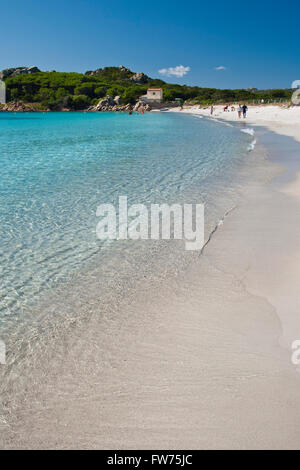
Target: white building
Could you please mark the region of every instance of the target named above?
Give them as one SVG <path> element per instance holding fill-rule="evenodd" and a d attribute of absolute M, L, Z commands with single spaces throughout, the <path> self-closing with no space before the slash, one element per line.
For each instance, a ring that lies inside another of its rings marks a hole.
<path fill-rule="evenodd" d="M 163 92 L 162 88 L 149 88 L 147 91 L 147 95 L 146 95 L 148 100 L 160 101 L 161 102 L 163 98 Z"/>
<path fill-rule="evenodd" d="M 162 88 L 150 88 L 147 90 L 147 94 L 142 96 L 140 99 L 146 102 L 150 103 L 152 102 L 161 103 L 163 99 L 163 92 Z"/>

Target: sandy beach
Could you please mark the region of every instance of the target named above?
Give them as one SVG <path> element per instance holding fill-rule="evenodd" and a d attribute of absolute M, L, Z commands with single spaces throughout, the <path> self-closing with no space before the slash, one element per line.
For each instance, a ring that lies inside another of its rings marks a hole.
<path fill-rule="evenodd" d="M 140 4 L 118 0 L 112 7 L 108 2 L 89 0 L 2 2 L 2 37 L 7 39 L 1 53 L 0 92 L 0 450 L 97 450 L 101 469 L 114 465 L 143 470 L 153 465 L 181 467 L 198 465 L 205 450 L 300 450 L 300 150 L 299 1 L 279 7 L 270 2 L 188 2 L 178 6 L 169 0 Z"/>
<path fill-rule="evenodd" d="M 300 337 L 300 302 L 299 287 L 300 265 L 300 203 L 299 154 L 300 108 L 288 110 L 268 107 L 249 108 L 246 124 L 254 129 L 257 144 L 253 152 L 259 152 L 260 163 L 253 174 L 253 179 L 243 191 L 242 201 L 224 220 L 200 256 L 196 257 L 186 270 L 157 283 L 150 283 L 142 275 L 134 289 L 135 294 L 121 298 L 118 307 L 105 318 L 92 317 L 88 323 L 75 328 L 68 338 L 62 338 L 51 358 L 51 369 L 32 371 L 32 387 L 26 391 L 21 408 L 16 409 L 0 438 L 1 448 L 61 448 L 140 449 L 144 448 L 193 449 L 299 449 L 300 405 L 300 376 L 298 368 L 291 361 L 291 343 Z M 214 118 L 237 122 L 236 113 L 223 113 L 217 108 Z M 183 112 L 207 115 L 209 110 L 185 109 Z"/>
<path fill-rule="evenodd" d="M 212 119 L 223 121 L 246 127 L 249 130 L 258 130 L 261 126 L 280 136 L 287 136 L 293 139 L 275 138 L 270 137 L 267 142 L 268 154 L 271 160 L 284 166 L 283 174 L 272 182 L 271 187 L 276 188 L 279 192 L 290 196 L 296 204 L 300 201 L 299 149 L 297 145 L 293 145 L 292 141 L 300 142 L 300 107 L 292 107 L 268 105 L 264 106 L 249 106 L 246 119 L 238 117 L 237 111 L 223 112 L 223 106 L 216 106 Z M 281 338 L 285 346 L 289 347 L 295 335 L 295 325 L 298 332 L 300 325 L 298 312 L 300 307 L 298 295 L 298 280 L 300 276 L 300 254 L 297 247 L 292 257 L 286 256 L 284 270 L 282 264 L 277 266 L 275 271 L 269 270 L 267 277 L 261 278 L 259 272 L 264 272 L 263 268 L 259 269 L 256 279 L 252 278 L 254 292 L 261 293 L 274 305 L 283 326 L 285 339 Z M 186 108 L 182 111 L 206 117 L 210 116 L 209 109 Z M 278 237 L 275 258 L 283 262 L 282 256 L 286 244 Z M 290 227 L 299 212 L 297 206 L 293 213 L 289 213 L 289 220 L 278 224 L 276 231 L 283 225 Z M 286 324 L 290 322 L 290 332 L 286 332 Z M 273 258 L 275 254 L 271 251 L 269 258 Z M 298 234 L 300 229 L 295 226 L 295 230 Z M 285 215 L 277 208 L 281 216 Z M 271 220 L 268 212 L 268 222 Z M 266 260 L 263 254 L 264 264 Z M 254 142 L 256 141 L 254 131 Z M 267 238 L 271 242 L 270 237 Z"/>
<path fill-rule="evenodd" d="M 263 126 L 279 134 L 290 136 L 299 141 L 300 139 L 300 106 L 289 107 L 286 105 L 252 105 L 254 106 L 249 105 L 246 119 L 238 117 L 237 109 L 238 105 L 234 104 L 235 110 L 224 112 L 224 105 L 220 105 L 214 106 L 214 112 L 212 117 L 210 113 L 210 107 L 204 108 L 200 108 L 200 106 L 184 106 L 181 112 L 189 113 L 204 116 L 212 119 L 223 120 L 227 122 L 238 123 L 246 122 L 248 124 L 256 126 Z M 177 108 L 169 110 L 173 112 L 178 112 Z"/>

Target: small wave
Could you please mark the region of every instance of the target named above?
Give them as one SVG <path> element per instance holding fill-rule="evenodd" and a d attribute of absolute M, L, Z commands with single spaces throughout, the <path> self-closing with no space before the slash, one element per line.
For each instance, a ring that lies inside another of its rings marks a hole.
<path fill-rule="evenodd" d="M 206 247 L 209 243 L 211 240 L 213 236 L 220 226 L 222 226 L 226 217 L 238 207 L 235 205 L 224 213 L 223 217 L 220 219 L 218 221 L 213 229 L 210 233 L 200 252 L 200 255 L 202 255 Z"/>
<path fill-rule="evenodd" d="M 218 122 L 222 122 L 222 124 L 229 127 L 234 128 L 235 126 L 227 122 L 221 121 Z"/>
<path fill-rule="evenodd" d="M 257 141 L 256 140 L 255 138 L 249 145 L 248 148 L 249 151 L 252 151 L 255 147 Z"/>
<path fill-rule="evenodd" d="M 210 117 L 210 121 L 211 120 L 222 125 L 233 128 L 237 126 L 235 126 L 233 125 L 228 122 L 224 121 L 225 120 L 212 116 L 214 117 Z"/>
<path fill-rule="evenodd" d="M 252 136 L 254 135 L 254 130 L 251 128 L 244 128 L 246 129 L 241 129 L 241 133 L 242 132 L 246 133 Z"/>

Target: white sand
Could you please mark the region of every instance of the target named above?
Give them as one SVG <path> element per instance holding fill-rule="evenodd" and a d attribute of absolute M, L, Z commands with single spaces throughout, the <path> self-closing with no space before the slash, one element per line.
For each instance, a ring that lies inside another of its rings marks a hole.
<path fill-rule="evenodd" d="M 285 248 L 283 240 L 279 239 L 275 248 L 276 253 L 271 248 L 274 238 L 271 234 L 268 238 L 268 247 L 270 251 L 268 257 L 277 260 L 277 266 L 272 272 L 269 268 L 267 277 L 262 266 L 257 274 L 251 278 L 251 291 L 264 296 L 275 308 L 281 320 L 283 331 L 281 338 L 281 343 L 288 348 L 295 337 L 295 332 L 300 336 L 300 299 L 299 290 L 300 268 L 300 249 L 295 251 L 292 257 L 286 259 L 283 267 L 282 260 L 282 254 Z M 202 115 L 214 120 L 220 120 L 249 126 L 253 127 L 262 126 L 276 133 L 294 138 L 296 141 L 300 141 L 300 106 L 288 107 L 286 105 L 280 106 L 269 105 L 249 106 L 246 118 L 238 118 L 237 107 L 235 104 L 235 111 L 224 111 L 224 106 L 215 106 L 213 116 L 210 115 L 210 108 L 200 110 L 198 106 L 186 107 L 180 112 Z M 300 173 L 294 175 L 294 179 L 280 188 L 282 192 L 295 198 L 300 202 Z M 300 208 L 295 205 L 295 213 L 281 214 L 280 225 L 285 224 L 289 226 L 293 219 L 298 217 Z M 262 255 L 262 263 L 266 264 L 266 251 Z M 300 234 L 300 227 L 296 226 L 295 230 Z M 283 153 L 281 162 L 284 163 L 285 157 Z M 290 149 L 287 149 L 287 158 Z"/>
<path fill-rule="evenodd" d="M 275 132 L 280 134 L 294 137 L 296 140 L 300 141 L 300 106 L 296 106 L 288 108 L 287 106 L 266 105 L 254 106 L 249 105 L 246 119 L 242 118 L 238 119 L 237 107 L 235 104 L 235 111 L 224 112 L 223 110 L 224 106 L 219 105 L 214 107 L 214 112 L 212 117 L 210 114 L 210 108 L 203 109 L 198 106 L 184 107 L 181 112 L 196 114 L 205 116 L 214 119 L 220 119 L 232 122 L 241 122 L 245 121 L 251 125 L 259 125 L 264 126 Z M 173 112 L 179 112 L 179 108 L 169 109 Z"/>

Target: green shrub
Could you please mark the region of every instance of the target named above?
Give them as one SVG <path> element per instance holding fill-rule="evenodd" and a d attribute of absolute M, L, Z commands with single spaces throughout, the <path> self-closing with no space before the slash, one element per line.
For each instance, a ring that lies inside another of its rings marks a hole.
<path fill-rule="evenodd" d="M 86 108 L 91 105 L 91 101 L 89 97 L 85 95 L 74 95 L 72 99 L 72 108 L 76 110 L 81 110 Z"/>

